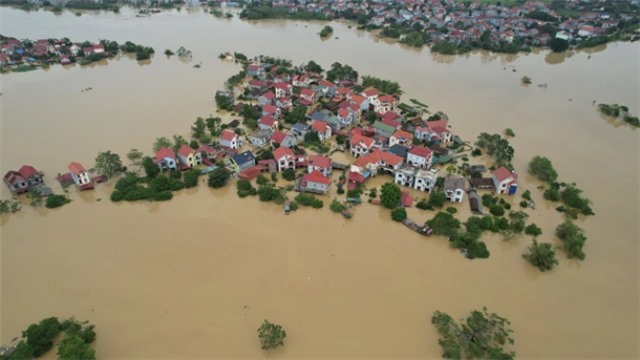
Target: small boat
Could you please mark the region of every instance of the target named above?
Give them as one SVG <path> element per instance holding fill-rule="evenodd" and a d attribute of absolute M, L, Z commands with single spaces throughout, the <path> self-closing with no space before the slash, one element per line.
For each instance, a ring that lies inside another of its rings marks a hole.
<path fill-rule="evenodd" d="M 343 210 L 339 213 L 341 213 L 341 215 L 347 219 L 353 218 L 352 217 L 353 215 L 348 211 L 347 210 Z"/>
<path fill-rule="evenodd" d="M 287 200 L 284 204 L 284 211 L 285 215 L 289 215 L 290 211 L 290 204 L 291 204 L 289 200 Z"/>
<path fill-rule="evenodd" d="M 426 236 L 431 236 L 433 230 L 426 225 L 421 226 L 412 221 L 408 219 L 406 219 L 402 221 L 403 224 L 412 230 L 415 231 L 420 234 Z"/>

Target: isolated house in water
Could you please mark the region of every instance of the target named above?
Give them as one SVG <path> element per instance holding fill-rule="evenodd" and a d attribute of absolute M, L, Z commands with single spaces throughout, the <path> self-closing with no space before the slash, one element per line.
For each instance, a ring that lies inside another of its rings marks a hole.
<path fill-rule="evenodd" d="M 173 150 L 165 147 L 158 150 L 156 153 L 154 162 L 158 165 L 160 171 L 168 171 L 175 170 L 177 167 L 176 160 L 176 156 Z"/>
<path fill-rule="evenodd" d="M 68 166 L 69 171 L 70 169 L 71 176 L 75 184 L 82 189 L 92 189 L 93 187 L 89 174 L 81 164 L 76 162 L 71 162 Z"/>

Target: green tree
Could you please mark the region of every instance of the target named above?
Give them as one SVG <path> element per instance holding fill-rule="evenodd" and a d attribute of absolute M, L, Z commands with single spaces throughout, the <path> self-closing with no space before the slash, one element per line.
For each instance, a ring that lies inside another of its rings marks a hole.
<path fill-rule="evenodd" d="M 198 171 L 194 169 L 190 169 L 186 171 L 185 170 L 184 177 L 184 181 L 183 179 L 185 189 L 186 188 L 192 188 L 197 186 L 198 184 L 199 175 L 200 175 Z"/>
<path fill-rule="evenodd" d="M 325 70 L 322 69 L 322 67 L 312 60 L 313 61 L 309 61 L 304 67 L 304 69 L 308 72 L 321 73 Z"/>
<path fill-rule="evenodd" d="M 385 208 L 390 209 L 395 209 L 399 205 L 401 196 L 401 189 L 394 183 L 386 183 L 381 186 L 381 203 Z"/>
<path fill-rule="evenodd" d="M 555 252 L 552 247 L 552 244 L 548 243 L 538 243 L 534 237 L 532 245 L 529 248 L 529 252 L 522 256 L 529 261 L 533 265 L 543 271 L 551 270 L 558 262 L 555 257 Z"/>
<path fill-rule="evenodd" d="M 581 260 L 585 260 L 585 254 L 582 249 L 587 239 L 582 229 L 569 220 L 565 221 L 556 228 L 556 236 L 562 241 L 562 248 L 567 254 L 567 258 L 577 258 Z"/>
<path fill-rule="evenodd" d="M 333 28 L 332 27 L 327 25 L 322 29 L 320 33 L 320 37 L 326 37 L 330 36 L 333 32 Z"/>
<path fill-rule="evenodd" d="M 562 52 L 566 51 L 569 47 L 569 44 L 567 40 L 557 38 L 553 38 L 549 43 L 550 49 L 554 52 Z"/>
<path fill-rule="evenodd" d="M 283 171 L 282 174 L 283 179 L 288 180 L 286 181 L 291 181 L 295 180 L 296 177 L 296 173 L 294 169 L 293 169 L 290 168 Z"/>
<path fill-rule="evenodd" d="M 535 224 L 533 223 L 531 224 L 526 226 L 524 230 L 525 234 L 532 236 L 535 238 L 542 234 L 542 230 Z"/>
<path fill-rule="evenodd" d="M 110 177 L 121 171 L 123 167 L 122 163 L 118 154 L 112 153 L 109 151 L 100 151 L 95 160 L 95 165 L 94 167 L 96 171 L 108 177 Z"/>
<path fill-rule="evenodd" d="M 178 152 L 179 148 L 183 145 L 188 145 L 188 143 L 186 139 L 181 135 L 174 134 L 173 137 L 173 148 L 174 152 Z"/>
<path fill-rule="evenodd" d="M 94 349 L 79 336 L 75 336 L 65 337 L 61 342 L 58 347 L 58 360 L 76 360 L 80 359 L 85 360 L 93 360 L 96 358 Z"/>
<path fill-rule="evenodd" d="M 200 141 L 206 134 L 207 125 L 202 117 L 198 117 L 194 124 L 191 128 L 192 132 L 192 136 L 196 139 Z"/>
<path fill-rule="evenodd" d="M 286 337 L 286 331 L 279 325 L 270 323 L 269 321 L 265 319 L 261 326 L 258 329 L 258 337 L 261 343 L 261 348 L 264 350 L 271 350 L 284 345 L 284 340 Z"/>
<path fill-rule="evenodd" d="M 219 188 L 224 187 L 227 183 L 230 177 L 229 173 L 226 169 L 221 167 L 222 168 L 218 168 L 209 174 L 208 182 L 208 186 L 214 188 Z"/>
<path fill-rule="evenodd" d="M 459 323 L 455 322 L 448 314 L 438 311 L 434 312 L 431 321 L 438 331 L 441 337 L 438 341 L 443 351 L 442 356 L 447 359 L 511 359 L 515 358 L 515 353 L 511 351 L 505 351 L 504 346 L 508 344 L 513 344 L 514 340 L 510 337 L 512 333 L 509 320 L 494 313 L 488 313 L 486 307 L 481 311 L 472 311 L 470 316 L 466 319 L 461 319 Z"/>
<path fill-rule="evenodd" d="M 153 178 L 157 176 L 160 171 L 159 167 L 155 163 L 151 157 L 145 156 L 142 161 L 142 165 L 147 177 L 149 178 Z"/>
<path fill-rule="evenodd" d="M 283 113 L 283 118 L 284 122 L 288 124 L 305 123 L 306 119 L 307 107 L 299 105 L 291 110 Z"/>
<path fill-rule="evenodd" d="M 321 142 L 319 138 L 318 133 L 314 131 L 308 131 L 304 136 L 304 142 L 308 144 L 320 144 Z"/>
<path fill-rule="evenodd" d="M 461 227 L 460 221 L 455 218 L 452 214 L 445 212 L 438 212 L 432 220 L 427 221 L 427 225 L 432 229 L 434 234 L 440 235 L 444 235 L 448 237 L 454 236 Z"/>
<path fill-rule="evenodd" d="M 478 137 L 475 145 L 486 150 L 487 154 L 493 157 L 497 166 L 509 166 L 514 155 L 514 150 L 506 139 L 502 138 L 499 134 L 489 134 L 483 132 Z"/>
<path fill-rule="evenodd" d="M 339 201 L 338 202 L 337 198 L 334 198 L 330 204 L 330 210 L 338 213 L 344 210 L 346 210 L 346 206 Z"/>
<path fill-rule="evenodd" d="M 529 172 L 533 175 L 537 176 L 541 180 L 550 183 L 554 183 L 557 179 L 558 175 L 551 162 L 548 158 L 539 156 L 534 156 L 529 164 Z"/>
<path fill-rule="evenodd" d="M 404 221 L 407 217 L 407 213 L 405 208 L 403 207 L 397 207 L 391 211 L 391 216 L 392 220 L 399 222 L 400 222 Z"/>
<path fill-rule="evenodd" d="M 441 208 L 444 204 L 446 200 L 446 195 L 444 192 L 440 191 L 432 191 L 430 194 L 428 203 L 433 207 Z"/>
<path fill-rule="evenodd" d="M 31 359 L 34 357 L 33 348 L 27 344 L 24 340 L 20 340 L 15 347 L 13 352 L 8 356 L 1 358 L 7 360 L 20 360 Z"/>
<path fill-rule="evenodd" d="M 143 153 L 140 151 L 136 149 L 131 149 L 126 155 L 128 160 L 131 161 L 132 164 L 137 165 L 139 164 L 143 156 Z"/>
<path fill-rule="evenodd" d="M 156 152 L 162 148 L 169 148 L 172 146 L 172 142 L 166 137 L 159 137 L 161 138 L 156 138 L 152 148 L 154 152 Z"/>
<path fill-rule="evenodd" d="M 53 194 L 48 196 L 47 197 L 45 203 L 45 207 L 50 208 L 57 208 L 62 206 L 70 202 L 70 201 L 65 195 L 61 195 Z"/>
<path fill-rule="evenodd" d="M 39 323 L 30 325 L 22 334 L 22 335 L 26 340 L 27 345 L 33 350 L 33 357 L 39 357 L 48 351 L 53 347 L 53 339 L 61 332 L 59 320 L 53 316 L 40 321 Z"/>

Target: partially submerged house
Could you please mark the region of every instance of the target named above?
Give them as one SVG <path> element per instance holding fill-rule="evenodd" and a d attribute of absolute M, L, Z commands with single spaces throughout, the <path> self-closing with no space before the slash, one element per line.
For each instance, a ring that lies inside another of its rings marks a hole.
<path fill-rule="evenodd" d="M 232 149 L 239 149 L 242 145 L 242 140 L 239 135 L 238 135 L 234 132 L 230 130 L 224 129 L 220 134 L 220 139 L 219 143 L 220 145 L 228 147 Z"/>
<path fill-rule="evenodd" d="M 239 172 L 254 166 L 256 165 L 255 156 L 251 151 L 247 151 L 231 156 L 231 163 L 235 170 Z"/>
<path fill-rule="evenodd" d="M 517 192 L 518 184 L 518 177 L 516 173 L 511 171 L 504 167 L 498 167 L 493 173 L 492 177 L 496 193 L 500 194 L 504 194 L 513 195 Z"/>
<path fill-rule="evenodd" d="M 182 145 L 178 151 L 178 158 L 183 167 L 188 167 L 192 168 L 202 164 L 202 156 L 200 152 L 186 145 Z"/>
<path fill-rule="evenodd" d="M 443 185 L 445 195 L 448 200 L 455 203 L 459 203 L 463 201 L 465 192 L 465 182 L 464 178 L 459 177 L 447 176 L 444 181 L 444 187 Z"/>
<path fill-rule="evenodd" d="M 273 155 L 277 165 L 277 168 L 279 172 L 283 171 L 287 169 L 296 169 L 296 158 L 292 150 L 288 148 L 284 147 L 279 147 L 273 151 Z"/>
<path fill-rule="evenodd" d="M 93 189 L 93 184 L 89 174 L 86 170 L 80 163 L 76 162 L 72 162 L 67 166 L 70 171 L 71 178 L 72 178 L 74 183 L 82 190 L 87 189 Z"/>
<path fill-rule="evenodd" d="M 318 171 L 312 171 L 309 173 L 307 173 L 302 176 L 299 187 L 299 190 L 305 192 L 310 192 L 322 194 L 326 194 L 329 190 L 331 180 Z"/>
<path fill-rule="evenodd" d="M 159 168 L 161 172 L 175 170 L 177 167 L 176 156 L 172 149 L 164 147 L 158 150 L 155 155 L 154 161 Z"/>
<path fill-rule="evenodd" d="M 10 171 L 5 174 L 4 179 L 5 184 L 9 187 L 10 191 L 17 194 L 29 191 L 30 188 L 38 185 L 43 184 L 43 174 L 35 169 L 33 166 L 28 165 L 24 165 L 17 171 Z"/>

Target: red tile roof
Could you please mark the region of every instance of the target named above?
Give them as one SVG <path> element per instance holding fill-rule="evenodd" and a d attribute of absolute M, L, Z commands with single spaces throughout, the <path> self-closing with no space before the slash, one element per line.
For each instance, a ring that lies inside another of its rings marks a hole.
<path fill-rule="evenodd" d="M 415 155 L 420 157 L 427 158 L 431 156 L 432 152 L 431 150 L 425 147 L 419 146 L 414 146 L 409 152 L 409 154 Z"/>
<path fill-rule="evenodd" d="M 290 84 L 281 82 L 279 82 L 274 84 L 274 88 L 281 89 L 285 89 L 285 90 L 290 88 L 291 86 Z"/>
<path fill-rule="evenodd" d="M 230 141 L 231 141 L 237 136 L 233 131 L 227 130 L 226 129 L 221 132 L 220 137 L 221 140 Z"/>
<path fill-rule="evenodd" d="M 351 139 L 350 142 L 351 145 L 360 145 L 360 143 L 365 143 L 363 144 L 367 147 L 371 147 L 374 143 L 374 139 L 366 137 L 362 135 L 358 134 L 354 134 Z"/>
<path fill-rule="evenodd" d="M 338 116 L 342 118 L 346 118 L 350 115 L 350 111 L 345 108 L 341 108 L 338 112 Z"/>
<path fill-rule="evenodd" d="M 269 100 L 273 100 L 271 99 L 275 98 L 275 94 L 273 92 L 269 91 L 265 93 L 262 96 Z"/>
<path fill-rule="evenodd" d="M 362 182 L 366 181 L 366 177 L 363 175 L 359 173 L 355 172 L 349 172 L 347 176 L 349 182 L 364 183 Z"/>
<path fill-rule="evenodd" d="M 323 168 L 330 168 L 332 163 L 332 162 L 331 158 L 325 156 L 319 155 L 315 155 L 317 156 L 311 156 L 309 160 L 309 163 L 311 166 Z"/>
<path fill-rule="evenodd" d="M 366 99 L 365 97 L 358 95 L 354 95 L 356 94 L 352 95 L 350 101 L 359 105 L 361 105 Z"/>
<path fill-rule="evenodd" d="M 329 126 L 328 123 L 325 122 L 320 120 L 316 120 L 312 122 L 311 127 L 314 130 L 318 132 L 325 132 L 328 126 Z"/>
<path fill-rule="evenodd" d="M 171 149 L 165 147 L 160 149 L 156 152 L 156 153 L 155 157 L 156 161 L 160 161 L 167 157 L 175 160 L 176 157 L 174 151 Z"/>
<path fill-rule="evenodd" d="M 179 148 L 178 153 L 181 155 L 187 157 L 194 151 L 193 149 L 186 145 L 183 145 Z"/>
<path fill-rule="evenodd" d="M 393 103 L 398 101 L 393 97 L 389 95 L 387 95 L 379 97 L 379 101 L 382 103 Z"/>
<path fill-rule="evenodd" d="M 259 123 L 264 125 L 267 126 L 273 126 L 275 122 L 275 120 L 272 116 L 268 115 L 259 119 Z"/>
<path fill-rule="evenodd" d="M 401 116 L 401 115 L 393 111 L 389 111 L 384 114 L 382 118 L 384 120 L 390 121 L 394 121 L 402 117 Z"/>
<path fill-rule="evenodd" d="M 409 142 L 412 141 L 413 137 L 414 136 L 410 133 L 405 131 L 399 130 L 397 130 L 392 136 L 396 138 L 401 139 L 403 138 L 408 140 Z"/>
<path fill-rule="evenodd" d="M 404 207 L 411 207 L 413 202 L 413 199 L 407 191 L 402 191 L 401 196 L 401 202 Z"/>
<path fill-rule="evenodd" d="M 333 83 L 326 80 L 320 80 L 318 84 L 326 87 L 335 87 L 337 86 Z"/>
<path fill-rule="evenodd" d="M 4 178 L 7 182 L 13 185 L 14 184 L 19 181 L 25 181 L 25 179 L 19 172 L 15 171 L 9 171 L 5 174 Z"/>
<path fill-rule="evenodd" d="M 250 80 L 249 83 L 250 86 L 261 87 L 265 87 L 267 85 L 266 82 L 259 80 Z"/>
<path fill-rule="evenodd" d="M 278 160 L 285 156 L 288 156 L 293 157 L 294 155 L 292 150 L 288 148 L 282 146 L 273 151 L 273 155 L 276 160 Z"/>
<path fill-rule="evenodd" d="M 330 183 L 330 179 L 318 171 L 312 171 L 311 173 L 305 174 L 303 175 L 302 179 L 302 183 L 305 184 L 309 182 L 319 183 L 322 184 L 327 185 Z"/>
<path fill-rule="evenodd" d="M 68 165 L 68 169 L 73 173 L 76 175 L 77 175 L 82 172 L 86 172 L 85 168 L 80 164 L 76 162 L 72 162 Z"/>
<path fill-rule="evenodd" d="M 511 177 L 515 180 L 517 180 L 517 174 L 515 173 L 510 172 L 507 168 L 503 167 L 500 167 L 495 170 L 493 174 L 496 179 L 500 182 L 502 182 L 510 177 Z"/>
<path fill-rule="evenodd" d="M 426 126 L 430 128 L 441 127 L 446 128 L 448 123 L 448 121 L 446 120 L 438 120 L 434 121 L 428 121 L 426 122 Z"/>
<path fill-rule="evenodd" d="M 18 171 L 22 177 L 23 176 L 26 180 L 27 179 L 35 175 L 38 175 L 38 171 L 32 166 L 28 165 L 23 165 Z"/>
<path fill-rule="evenodd" d="M 301 88 L 300 95 L 301 97 L 310 98 L 314 98 L 315 96 L 315 92 L 312 90 L 307 88 L 303 88 L 302 90 Z"/>
<path fill-rule="evenodd" d="M 262 106 L 262 111 L 270 114 L 274 114 L 278 109 L 276 106 L 269 104 Z"/>
<path fill-rule="evenodd" d="M 375 96 L 376 96 L 380 93 L 379 92 L 376 88 L 368 88 L 363 91 L 363 94 L 368 97 Z"/>
<path fill-rule="evenodd" d="M 364 167 L 369 164 L 385 163 L 392 166 L 397 165 L 403 162 L 403 158 L 394 154 L 376 149 L 372 152 L 368 154 L 362 156 L 355 161 L 354 164 L 359 167 Z"/>
<path fill-rule="evenodd" d="M 286 138 L 286 134 L 280 131 L 275 131 L 273 135 L 271 136 L 270 140 L 274 141 L 276 143 L 281 144 L 284 140 Z"/>

